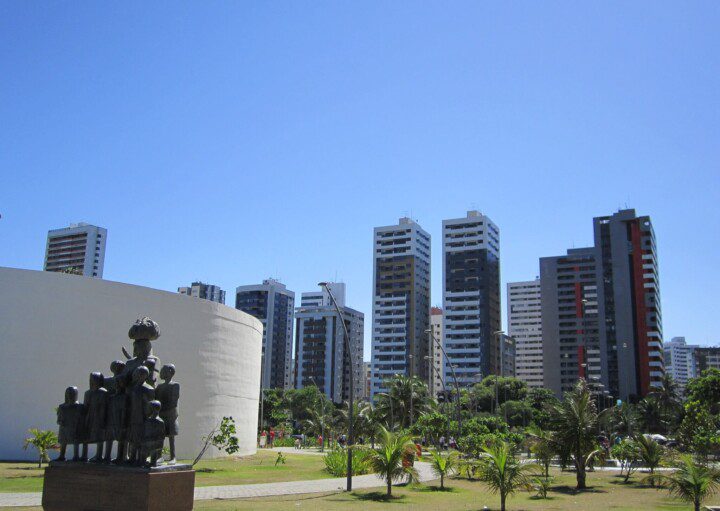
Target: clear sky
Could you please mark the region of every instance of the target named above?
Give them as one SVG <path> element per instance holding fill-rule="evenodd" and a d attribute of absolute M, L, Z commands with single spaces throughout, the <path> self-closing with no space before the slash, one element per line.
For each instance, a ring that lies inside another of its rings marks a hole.
<path fill-rule="evenodd" d="M 440 222 L 478 208 L 501 227 L 503 295 L 506 281 L 532 279 L 538 274 L 538 258 L 592 243 L 592 218 L 628 206 L 652 217 L 658 241 L 664 333 L 702 344 L 718 343 L 720 187 L 720 4 L 716 2 L 282 2 L 46 2 L 14 0 L 0 5 L 0 265 L 41 270 L 47 230 L 83 220 L 109 229 L 104 278 L 174 291 L 196 279 L 222 285 L 234 305 L 234 287 L 277 276 L 297 293 L 316 289 L 317 281 L 339 279 L 347 282 L 349 304 L 366 313 L 366 359 L 369 355 L 372 265 L 372 228 L 411 215 L 433 236 L 433 303 L 441 304 Z"/>

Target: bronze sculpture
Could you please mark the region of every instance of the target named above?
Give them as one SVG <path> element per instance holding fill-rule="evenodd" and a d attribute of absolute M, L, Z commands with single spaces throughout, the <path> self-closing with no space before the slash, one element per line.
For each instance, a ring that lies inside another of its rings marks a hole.
<path fill-rule="evenodd" d="M 160 378 L 164 381 L 156 389 L 156 398 L 161 402 L 160 417 L 164 423 L 165 431 L 164 436 L 168 437 L 170 456 L 169 464 L 173 464 L 176 462 L 175 445 L 175 436 L 179 435 L 178 412 L 178 404 L 180 393 L 180 384 L 172 380 L 176 371 L 174 364 L 169 364 L 162 367 L 160 374 Z"/>
<path fill-rule="evenodd" d="M 60 444 L 60 453 L 56 461 L 65 461 L 66 457 L 66 449 L 68 444 L 73 444 L 73 461 L 79 461 L 80 422 L 83 418 L 83 405 L 78 402 L 78 391 L 77 387 L 68 387 L 65 392 L 65 399 L 63 404 L 59 405 L 57 412 L 57 422 L 59 425 L 59 431 L 58 440 Z"/>

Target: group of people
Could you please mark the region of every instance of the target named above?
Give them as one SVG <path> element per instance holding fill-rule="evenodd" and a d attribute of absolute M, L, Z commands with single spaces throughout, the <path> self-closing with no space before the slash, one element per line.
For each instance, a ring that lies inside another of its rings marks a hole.
<path fill-rule="evenodd" d="M 78 400 L 78 387 L 72 386 L 65 389 L 65 401 L 58 407 L 57 418 L 59 433 L 60 453 L 56 461 L 66 461 L 67 445 L 73 444 L 73 461 L 88 461 L 88 445 L 95 444 L 95 455 L 89 461 L 111 463 L 156 466 L 161 458 L 165 437 L 169 439 L 170 464 L 175 463 L 175 436 L 179 434 L 178 411 L 180 384 L 173 381 L 175 367 L 172 363 L 161 367 L 160 378 L 164 381 L 158 385 L 155 376 L 160 360 L 153 355 L 151 342 L 160 336 L 158 324 L 148 318 L 142 318 L 131 327 L 129 335 L 133 341 L 133 356 L 126 361 L 116 360 L 110 366 L 112 377 L 106 377 L 100 372 L 90 373 L 89 388 L 85 393 L 82 404 Z M 117 443 L 116 458 L 112 459 L 113 442 Z"/>

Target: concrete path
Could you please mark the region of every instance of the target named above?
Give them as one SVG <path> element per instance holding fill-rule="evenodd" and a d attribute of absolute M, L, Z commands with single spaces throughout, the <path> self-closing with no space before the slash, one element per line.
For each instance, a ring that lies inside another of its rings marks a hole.
<path fill-rule="evenodd" d="M 331 479 L 237 485 L 195 487 L 194 500 L 234 499 L 315 493 L 322 493 L 342 491 L 346 486 L 346 478 L 335 478 Z M 42 493 L 0 493 L 0 507 L 40 506 Z M 375 475 L 353 476 L 353 489 L 362 489 L 385 486 L 384 482 Z M 429 463 L 421 462 L 415 462 L 421 482 L 437 479 L 433 474 Z M 307 450 L 304 454 L 318 454 Z M 291 448 L 287 448 L 294 452 L 298 452 Z M 278 448 L 274 450 L 282 450 L 285 448 Z"/>

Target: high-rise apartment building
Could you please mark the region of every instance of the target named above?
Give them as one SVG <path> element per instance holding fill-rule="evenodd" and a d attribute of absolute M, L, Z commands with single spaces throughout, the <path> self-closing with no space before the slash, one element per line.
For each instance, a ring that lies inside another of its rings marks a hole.
<path fill-rule="evenodd" d="M 444 346 L 450 363 L 455 366 L 455 372 L 460 386 L 471 386 L 489 374 L 500 374 L 500 355 L 498 331 L 501 327 L 500 296 L 500 252 L 499 229 L 488 217 L 476 211 L 469 211 L 465 218 L 443 220 L 443 276 Z M 446 362 L 444 369 L 445 382 L 452 372 Z"/>
<path fill-rule="evenodd" d="M 266 279 L 259 285 L 238 286 L 236 290 L 236 308 L 257 318 L 263 323 L 263 343 L 262 350 L 261 383 L 262 388 L 292 388 L 291 374 L 292 342 L 294 304 L 295 294 L 287 289 L 285 285 L 274 279 Z"/>
<path fill-rule="evenodd" d="M 335 403 L 341 403 L 349 399 L 350 374 L 354 374 L 354 396 L 359 397 L 364 394 L 363 352 L 364 330 L 364 314 L 345 306 L 345 285 L 336 283 L 328 284 L 340 308 L 341 316 L 337 311 L 326 291 L 320 294 L 321 303 L 317 303 L 316 293 L 302 293 L 301 298 L 301 305 L 295 312 L 296 323 L 295 336 L 295 388 L 299 389 L 310 386 L 315 386 Z M 344 340 L 343 321 L 347 327 L 354 371 L 351 371 L 350 360 Z"/>
<path fill-rule="evenodd" d="M 660 385 L 664 371 L 660 304 L 655 237 L 649 216 L 637 217 L 634 210 L 622 210 L 614 215 L 594 218 L 594 247 L 568 250 L 565 256 L 540 258 L 542 318 L 542 334 L 544 349 L 544 385 L 559 394 L 570 389 L 578 377 L 584 377 L 598 389 L 620 399 L 635 401 Z"/>
<path fill-rule="evenodd" d="M 699 346 L 686 344 L 685 337 L 674 337 L 663 345 L 665 370 L 673 379 L 677 384 L 681 391 L 684 391 L 688 381 L 696 376 L 694 368 L 694 359 L 693 352 Z"/>
<path fill-rule="evenodd" d="M 47 236 L 46 251 L 44 265 L 44 271 L 72 271 L 85 276 L 102 278 L 103 274 L 107 233 L 106 229 L 84 223 L 77 223 L 65 228 L 50 230 Z"/>
<path fill-rule="evenodd" d="M 542 335 L 541 292 L 540 278 L 532 281 L 512 282 L 507 284 L 507 293 L 508 335 L 515 339 L 515 376 L 532 388 L 544 387 L 543 372 L 543 350 Z"/>
<path fill-rule="evenodd" d="M 218 286 L 199 282 L 194 282 L 188 287 L 178 287 L 178 293 L 223 304 L 225 304 L 225 291 Z"/>
<path fill-rule="evenodd" d="M 694 377 L 700 377 L 704 371 L 710 369 L 720 369 L 720 347 L 698 346 L 693 351 L 693 363 Z"/>
<path fill-rule="evenodd" d="M 421 377 L 425 382 L 429 381 L 430 365 L 425 358 L 430 355 L 427 331 L 430 325 L 430 235 L 411 219 L 402 217 L 397 225 L 374 228 L 373 267 L 372 372 L 372 395 L 385 390 L 385 380 L 398 374 Z"/>
<path fill-rule="evenodd" d="M 429 390 L 432 396 L 436 398 L 442 393 L 444 380 L 443 375 L 443 355 L 439 343 L 442 343 L 443 335 L 443 312 L 441 308 L 436 307 L 432 307 L 430 314 L 431 333 L 430 344 L 430 355 L 431 370 L 429 382 Z"/>

